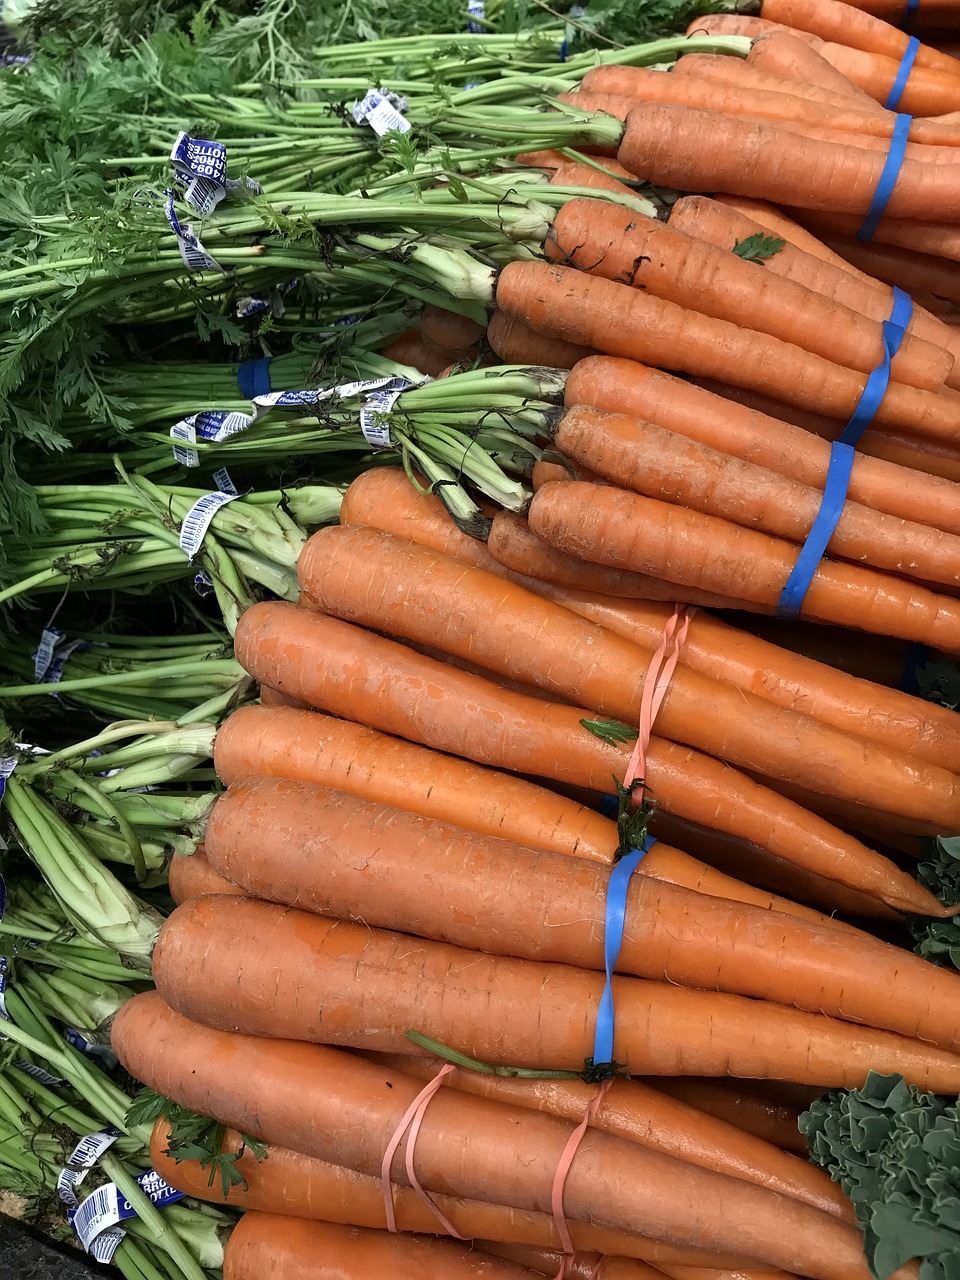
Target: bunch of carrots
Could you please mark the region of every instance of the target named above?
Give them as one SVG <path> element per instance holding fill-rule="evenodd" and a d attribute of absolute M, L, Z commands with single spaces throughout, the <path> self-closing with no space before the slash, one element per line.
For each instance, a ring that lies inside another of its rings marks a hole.
<path fill-rule="evenodd" d="M 123 1066 L 167 1101 L 151 1145 L 154 1168 L 187 1195 L 248 1209 L 227 1245 L 225 1280 L 255 1280 L 271 1268 L 303 1276 L 720 1280 L 721 1276 L 867 1280 L 854 1210 L 824 1173 L 805 1161 L 796 1116 L 822 1090 L 859 1087 L 872 1069 L 938 1094 L 960 1094 L 960 978 L 897 945 L 904 917 L 953 914 L 913 874 L 922 838 L 960 832 L 960 741 L 954 712 L 857 673 L 862 633 L 898 660 L 908 643 L 960 656 L 960 348 L 952 320 L 960 291 L 960 62 L 865 11 L 833 0 L 763 0 L 757 14 L 702 17 L 694 29 L 749 37 L 746 59 L 690 54 L 669 71 L 599 66 L 555 109 L 558 148 L 519 157 L 556 181 L 634 196 L 638 182 L 679 192 L 656 218 L 632 204 L 574 198 L 557 211 L 542 249 L 499 268 L 488 324 L 434 304 L 385 354 L 430 376 L 496 360 L 568 370 L 563 404 L 542 441 L 526 514 L 488 508 L 482 538 L 464 531 L 409 470 L 374 466 L 349 485 L 337 525 L 313 534 L 298 560 L 300 600 L 256 603 L 238 620 L 235 654 L 262 694 L 227 718 L 216 739 L 217 799 L 199 852 L 171 863 L 172 912 L 152 956 L 156 990 L 130 999 L 114 1019 L 113 1046 Z M 885 357 L 891 378 L 856 451 L 843 507 L 799 613 L 825 631 L 821 647 L 772 618 L 821 504 L 832 448 Z M 900 109 L 915 116 L 889 206 L 869 244 L 855 239 L 885 164 L 897 113 L 885 104 L 910 52 Z M 177 1128 L 184 1109 L 212 1118 L 236 1175 L 221 1185 Z M 914 299 L 900 346 L 891 353 L 887 327 L 897 286 Z M 610 904 L 622 890 L 622 942 L 613 946 Z"/>

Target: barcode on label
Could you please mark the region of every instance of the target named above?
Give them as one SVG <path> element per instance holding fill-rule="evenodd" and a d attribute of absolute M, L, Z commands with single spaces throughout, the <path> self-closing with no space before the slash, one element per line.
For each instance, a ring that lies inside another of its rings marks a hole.
<path fill-rule="evenodd" d="M 183 519 L 178 544 L 191 561 L 199 550 L 212 520 L 221 507 L 236 499 L 240 495 L 221 492 L 212 492 L 201 496 Z"/>

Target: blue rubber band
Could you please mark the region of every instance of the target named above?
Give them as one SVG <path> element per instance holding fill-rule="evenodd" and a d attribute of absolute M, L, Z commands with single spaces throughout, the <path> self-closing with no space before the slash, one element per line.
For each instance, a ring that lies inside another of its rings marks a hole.
<path fill-rule="evenodd" d="M 895 111 L 899 105 L 920 46 L 920 41 L 915 37 L 911 37 L 903 56 L 894 82 L 884 105 L 887 110 Z"/>
<path fill-rule="evenodd" d="M 891 362 L 899 350 L 907 327 L 912 315 L 913 303 L 909 294 L 894 285 L 893 290 L 893 304 L 890 317 L 882 323 L 882 334 L 884 355 L 881 362 L 870 374 L 852 415 L 839 438 L 840 443 L 855 446 L 876 415 L 888 387 L 891 374 Z"/>
<path fill-rule="evenodd" d="M 919 683 L 917 679 L 917 673 L 920 667 L 924 666 L 933 654 L 933 650 L 928 646 L 915 641 L 910 645 L 898 685 L 900 691 L 910 694 L 915 694 L 919 692 Z"/>
<path fill-rule="evenodd" d="M 779 618 L 796 618 L 799 614 L 806 594 L 841 516 L 846 499 L 855 454 L 854 446 L 872 421 L 883 399 L 890 381 L 891 361 L 899 349 L 912 313 L 912 299 L 903 291 L 894 286 L 891 316 L 882 324 L 883 360 L 871 371 L 852 416 L 838 439 L 831 447 L 831 455 L 820 507 L 777 604 L 776 613 Z"/>
<path fill-rule="evenodd" d="M 857 241 L 864 242 L 871 240 L 885 212 L 901 169 L 913 116 L 898 113 L 894 124 L 889 151 L 868 211 L 861 227 L 856 234 Z"/>
<path fill-rule="evenodd" d="M 269 394 L 271 390 L 270 369 L 271 357 L 261 359 L 246 361 L 240 364 L 238 371 L 238 383 L 240 391 L 246 398 L 253 400 L 256 396 Z"/>
<path fill-rule="evenodd" d="M 901 26 L 908 29 L 911 25 L 919 10 L 919 0 L 907 0 L 906 6 L 903 18 L 901 22 Z"/>
<path fill-rule="evenodd" d="M 600 806 L 600 811 L 603 816 L 614 818 L 618 816 L 619 812 L 619 797 L 611 794 L 604 794 L 601 799 Z"/>
<path fill-rule="evenodd" d="M 598 1065 L 612 1062 L 614 1050 L 614 1006 L 612 980 L 622 945 L 628 891 L 630 879 L 643 857 L 655 843 L 654 837 L 646 836 L 642 847 L 631 850 L 612 869 L 608 883 L 604 935 L 604 953 L 606 981 L 598 1009 L 593 1056 L 593 1063 Z"/>

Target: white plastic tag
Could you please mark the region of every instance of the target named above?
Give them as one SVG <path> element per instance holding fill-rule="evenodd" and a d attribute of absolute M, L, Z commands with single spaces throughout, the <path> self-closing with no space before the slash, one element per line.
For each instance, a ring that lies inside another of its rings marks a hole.
<path fill-rule="evenodd" d="M 380 137 L 392 130 L 402 133 L 409 132 L 412 126 L 402 113 L 407 107 L 406 100 L 390 93 L 385 87 L 379 89 L 371 88 L 361 101 L 355 102 L 351 110 L 354 121 L 358 124 L 367 122 Z"/>
<path fill-rule="evenodd" d="M 103 1130 L 87 1135 L 80 1140 L 72 1152 L 66 1165 L 59 1173 L 56 1184 L 56 1189 L 61 1202 L 70 1208 L 76 1208 L 80 1202 L 75 1191 L 99 1159 L 121 1135 L 121 1131 L 113 1126 L 107 1126 Z"/>
<path fill-rule="evenodd" d="M 68 1219 L 85 1249 L 101 1261 L 110 1261 L 125 1232 L 118 1229 L 118 1224 L 136 1215 L 136 1210 L 123 1196 L 113 1182 L 97 1189 L 76 1208 L 68 1211 Z M 159 1209 L 185 1198 L 184 1193 L 172 1188 L 153 1170 L 137 1175 L 136 1182 Z M 100 1242 L 107 1231 L 116 1236 Z"/>
<path fill-rule="evenodd" d="M 189 560 L 192 560 L 199 550 L 211 522 L 219 509 L 240 495 L 218 491 L 205 494 L 195 502 L 184 518 L 180 529 L 179 544 Z"/>
<path fill-rule="evenodd" d="M 217 271 L 225 274 L 224 270 L 204 248 L 192 224 L 181 224 L 176 215 L 173 198 L 171 196 L 164 207 L 168 222 L 176 237 L 181 256 L 186 266 L 193 271 Z"/>
<path fill-rule="evenodd" d="M 467 11 L 469 15 L 467 25 L 468 32 L 475 34 L 482 34 L 486 29 L 484 24 L 472 19 L 481 19 L 485 18 L 485 0 L 468 0 Z"/>
<path fill-rule="evenodd" d="M 360 410 L 359 417 L 360 428 L 367 442 L 377 449 L 387 449 L 392 447 L 392 440 L 388 424 L 376 421 L 381 416 L 389 413 L 401 393 L 413 384 L 406 379 L 400 377 L 389 380 L 388 384 L 367 398 Z"/>

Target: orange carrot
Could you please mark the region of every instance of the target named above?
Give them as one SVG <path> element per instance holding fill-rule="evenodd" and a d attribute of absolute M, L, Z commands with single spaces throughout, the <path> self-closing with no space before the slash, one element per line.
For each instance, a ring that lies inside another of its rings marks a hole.
<path fill-rule="evenodd" d="M 207 893 L 243 894 L 243 890 L 225 879 L 216 872 L 205 855 L 203 845 L 191 856 L 173 856 L 168 871 L 168 879 L 170 894 L 176 904 Z"/>
<path fill-rule="evenodd" d="M 420 331 L 412 328 L 406 331 L 386 346 L 381 349 L 380 354 L 386 358 L 400 364 L 411 366 L 423 374 L 434 377 L 440 374 L 449 361 L 444 354 L 427 342 Z"/>
<path fill-rule="evenodd" d="M 300 555 L 298 571 L 304 603 L 333 616 L 419 644 L 429 644 L 505 677 L 538 686 L 551 695 L 634 725 L 640 719 L 643 684 L 656 646 L 642 648 L 552 602 L 448 556 L 377 530 L 335 526 L 315 532 Z M 675 672 L 658 715 L 658 733 L 744 768 L 783 778 L 824 795 L 889 810 L 910 820 L 940 822 L 946 831 L 960 824 L 960 777 L 933 766 L 916 766 L 906 754 L 883 749 L 683 667 Z M 591 434 L 604 432 L 606 425 L 595 421 L 586 427 Z M 858 878 L 852 886 L 869 890 L 869 883 Z M 381 571 L 371 578 L 368 567 L 377 564 Z"/>
<path fill-rule="evenodd" d="M 496 309 L 489 320 L 487 339 L 491 347 L 505 363 L 516 364 L 546 365 L 555 368 L 572 368 L 581 359 L 594 353 L 592 349 L 545 336 L 531 329 L 520 321 Z"/>
<path fill-rule="evenodd" d="M 870 53 L 883 55 L 900 62 L 907 50 L 909 37 L 906 33 L 857 7 L 835 0 L 763 0 L 761 10 L 765 18 L 820 38 Z M 921 43 L 914 56 L 914 66 L 939 68 L 955 78 L 959 70 L 947 56 Z"/>
<path fill-rule="evenodd" d="M 788 93 L 841 110 L 853 107 L 875 111 L 879 109 L 874 100 L 850 83 L 812 49 L 784 32 L 778 32 L 755 41 L 754 47 L 772 39 L 792 40 L 796 46 L 817 60 L 839 81 L 849 85 L 849 91 L 839 92 L 834 88 L 827 88 L 805 81 L 785 81 L 782 76 L 758 66 L 750 57 L 744 62 L 719 54 L 687 54 L 675 64 L 671 74 L 684 78 L 705 79 L 740 88 L 752 88 L 774 93 Z M 852 99 L 851 93 L 860 97 Z"/>
<path fill-rule="evenodd" d="M 473 347 L 484 334 L 483 326 L 466 317 L 431 304 L 426 304 L 421 317 L 421 332 L 424 338 L 443 351 L 449 351 L 458 355 L 465 350 Z"/>
<path fill-rule="evenodd" d="M 882 105 L 886 103 L 900 70 L 900 58 L 859 50 L 843 44 L 824 41 L 817 50 L 825 60 Z M 915 116 L 934 116 L 960 110 L 960 78 L 954 65 L 945 70 L 915 63 L 906 82 L 897 110 Z"/>
<path fill-rule="evenodd" d="M 222 1150 L 237 1156 L 235 1163 L 246 1184 L 233 1184 L 225 1195 L 219 1178 L 210 1183 L 209 1169 L 204 1169 L 198 1160 L 175 1160 L 168 1154 L 169 1126 L 162 1118 L 154 1127 L 150 1145 L 151 1165 L 169 1184 L 195 1198 L 270 1213 L 282 1213 L 309 1220 L 321 1220 L 384 1230 L 386 1223 L 381 1179 L 270 1143 L 265 1160 L 257 1160 L 235 1129 L 226 1131 Z M 441 1210 L 463 1236 L 474 1239 L 486 1235 L 527 1247 L 555 1249 L 560 1243 L 551 1214 L 520 1209 L 439 1193 L 434 1198 Z M 736 1266 L 736 1259 L 571 1220 L 568 1224 L 576 1248 L 651 1260 L 654 1265 Z M 397 1224 L 401 1231 L 437 1231 L 438 1221 L 419 1196 L 407 1186 L 392 1185 Z"/>
<path fill-rule="evenodd" d="M 525 520 L 514 513 L 504 511 L 495 516 L 487 540 L 487 548 L 499 564 L 514 573 L 573 588 L 591 589 L 629 599 L 653 599 L 674 601 L 681 593 L 685 602 L 703 607 L 730 608 L 742 607 L 735 599 L 708 592 L 679 592 L 676 585 L 650 576 L 625 572 L 615 568 L 588 565 L 551 547 L 533 534 Z"/>
<path fill-rule="evenodd" d="M 628 195 L 636 195 L 635 190 L 617 178 L 590 165 L 568 161 L 556 167 L 550 179 L 552 185 L 584 187 L 615 192 Z"/>
<path fill-rule="evenodd" d="M 927 291 L 955 303 L 960 303 L 960 265 L 950 261 L 885 245 L 863 243 L 846 237 L 827 236 L 827 244 L 852 264 L 890 285 L 895 284 L 914 295 Z"/>
<path fill-rule="evenodd" d="M 789 479 L 772 470 L 737 458 L 636 417 L 579 406 L 568 410 L 556 428 L 555 443 L 574 461 L 596 471 L 607 483 L 802 543 L 814 521 L 822 501 L 822 491 Z M 960 583 L 960 538 L 926 525 L 897 518 L 847 500 L 828 546 L 830 555 L 902 577 L 955 589 Z"/>
<path fill-rule="evenodd" d="M 556 1251 L 532 1249 L 528 1247 L 507 1245 L 486 1241 L 476 1241 L 477 1248 L 532 1268 L 544 1276 L 554 1277 L 562 1273 L 566 1280 L 665 1280 L 665 1273 L 649 1264 L 636 1259 L 597 1254 L 576 1254 L 569 1258 Z"/>
<path fill-rule="evenodd" d="M 940 256 L 955 262 L 960 260 L 960 228 L 948 221 L 922 221 L 884 217 L 874 234 L 875 241 L 936 257 Z M 862 221 L 859 217 L 825 210 L 812 211 L 798 208 L 790 211 L 799 221 L 819 235 L 839 234 L 854 239 Z"/>
<path fill-rule="evenodd" d="M 610 871 L 560 854 L 533 850 L 306 783 L 263 778 L 232 787 L 216 804 L 207 832 L 208 857 L 215 870 L 254 897 L 326 916 L 358 918 L 366 924 L 504 956 L 603 970 L 604 917 Z M 891 1031 L 951 1049 L 959 1046 L 960 977 L 865 935 L 826 929 L 640 877 L 631 880 L 618 972 L 699 989 L 727 991 Z M 449 911 L 449 902 L 470 900 L 470 916 Z M 516 896 L 516 884 L 525 884 L 522 903 Z"/>
<path fill-rule="evenodd" d="M 779 77 L 784 81 L 784 88 L 807 95 L 812 88 L 833 94 L 849 105 L 855 104 L 861 110 L 877 112 L 880 108 L 866 93 L 833 68 L 817 51 L 804 41 L 787 32 L 774 32 L 754 40 L 746 59 L 747 64 Z"/>
<path fill-rule="evenodd" d="M 761 1094 L 759 1090 L 760 1081 L 734 1082 L 726 1080 L 685 1077 L 666 1077 L 657 1075 L 647 1081 L 652 1087 L 768 1142 L 807 1158 L 808 1153 L 805 1138 L 800 1134 L 797 1122 L 800 1108 Z"/>
<path fill-rule="evenodd" d="M 612 1083 L 590 1122 L 594 1128 L 706 1168 L 767 1187 L 846 1220 L 855 1220 L 849 1201 L 821 1170 L 749 1135 L 737 1126 L 721 1121 L 640 1081 L 621 1078 Z M 594 1087 L 578 1080 L 511 1079 L 462 1070 L 451 1075 L 448 1086 L 580 1122 L 594 1095 Z M 365 1056 L 422 1080 L 430 1079 L 436 1069 L 431 1061 L 406 1055 L 381 1055 L 373 1053 Z"/>
<path fill-rule="evenodd" d="M 502 270 L 497 287 L 498 306 L 541 331 L 606 352 L 755 390 L 847 422 L 866 384 L 866 377 L 782 341 L 696 312 L 621 284 L 546 263 L 514 261 Z M 955 441 L 960 424 L 960 406 L 947 396 L 891 382 L 873 420 L 880 429 L 888 425 L 927 438 Z"/>
<path fill-rule="evenodd" d="M 807 624 L 806 638 L 815 645 L 812 652 L 801 645 L 795 654 L 783 621 L 769 626 L 765 634 L 759 619 L 746 619 L 749 630 L 731 626 L 701 611 L 692 620 L 678 662 L 701 673 L 870 740 L 886 744 L 956 773 L 960 772 L 960 749 L 952 712 L 899 691 L 876 687 L 873 672 L 857 668 L 852 677 L 825 664 L 832 659 L 816 649 L 819 634 L 831 629 Z M 627 601 L 545 585 L 540 593 L 601 626 L 645 647 L 657 645 L 672 609 L 657 602 Z M 849 632 L 841 632 L 847 652 L 870 653 L 886 646 L 859 632 L 851 645 Z M 898 685 L 906 658 L 906 646 L 897 641 L 884 682 Z"/>
<path fill-rule="evenodd" d="M 630 111 L 617 156 L 628 169 L 649 181 L 686 191 L 719 190 L 801 207 L 863 216 L 868 212 L 886 158 L 859 148 L 805 141 L 795 134 L 788 134 L 771 123 L 754 123 L 737 117 L 664 103 L 640 103 Z M 950 221 L 957 216 L 957 189 L 960 171 L 942 166 L 933 173 L 916 161 L 905 158 L 887 208 L 891 217 Z M 708 132 L 714 145 L 699 148 L 690 138 Z M 789 166 L 781 160 L 789 149 Z"/>
<path fill-rule="evenodd" d="M 484 1063 L 579 1071 L 592 1052 L 597 1011 L 604 986 L 604 974 L 567 966 L 510 958 L 321 917 L 243 897 L 212 895 L 183 904 L 165 921 L 152 958 L 158 993 L 177 1012 L 195 1021 L 252 1035 L 399 1053 L 409 1046 L 405 1033 L 412 1028 Z M 897 1034 L 737 995 L 690 989 L 629 976 L 613 979 L 617 1016 L 614 1055 L 633 1074 L 698 1074 L 787 1079 L 824 1088 L 859 1087 L 868 1070 L 901 1073 L 908 1082 L 941 1094 L 960 1090 L 960 1056 Z M 532 1140 L 530 1125 L 547 1117 L 524 1110 L 523 1141 Z M 633 1154 L 669 1159 L 631 1142 L 621 1144 Z M 731 1240 L 691 1241 L 677 1241 L 731 1250 Z M 740 1194 L 760 1189 L 732 1178 Z M 688 1175 L 710 1173 L 683 1162 Z M 624 1222 L 597 1219 L 603 1225 L 624 1228 Z"/>
<path fill-rule="evenodd" d="M 705 314 L 771 335 L 839 364 L 868 373 L 883 359 L 883 335 L 880 323 L 801 285 L 764 270 L 730 252 L 726 252 L 653 219 L 644 219 L 621 207 L 587 199 L 572 199 L 557 213 L 546 245 L 547 257 L 627 285 Z M 943 348 L 907 335 L 891 365 L 893 378 L 910 385 L 936 390 L 953 370 L 954 359 Z"/>
<path fill-rule="evenodd" d="M 768 19 L 738 14 L 722 13 L 703 15 L 691 21 L 686 30 L 686 35 L 716 34 L 745 36 L 752 39 L 776 32 L 788 32 L 796 38 L 802 39 L 817 48 L 820 43 L 819 38 L 801 31 L 790 25 Z"/>
<path fill-rule="evenodd" d="M 822 491 L 829 465 L 830 447 L 784 421 L 737 403 L 724 403 L 716 394 L 635 361 L 600 358 L 583 361 L 567 381 L 564 400 L 568 406 L 583 404 L 642 417 L 719 450 L 770 469 Z M 960 534 L 956 484 L 920 475 L 891 463 L 858 455 L 853 465 L 848 497 L 872 509 Z"/>
<path fill-rule="evenodd" d="M 389 1138 L 420 1089 L 420 1082 L 324 1046 L 210 1030 L 174 1014 L 154 992 L 129 1000 L 113 1024 L 114 1047 L 127 1070 L 165 1096 L 244 1132 L 376 1175 Z M 823 1280 L 868 1280 L 858 1230 L 796 1201 L 590 1130 L 584 1137 L 566 1180 L 564 1205 L 567 1216 L 624 1231 L 642 1222 L 651 1236 L 735 1255 Z M 415 1152 L 418 1176 L 426 1189 L 540 1210 L 548 1207 L 555 1170 L 573 1127 L 567 1122 L 441 1088 L 424 1115 Z M 394 1181 L 407 1182 L 402 1156 L 397 1155 L 391 1173 Z M 676 1214 L 676 1203 L 696 1204 L 696 1214 Z M 179 911 L 219 902 L 210 897 Z M 220 899 L 220 903 L 243 904 L 243 899 Z M 900 1269 L 898 1280 L 914 1273 Z"/>
<path fill-rule="evenodd" d="M 892 305 L 892 290 L 881 283 L 872 269 L 869 274 L 854 261 L 823 245 L 790 220 L 779 219 L 778 234 L 787 241 L 778 253 L 765 260 L 765 269 L 772 274 L 781 275 L 829 297 L 874 320 L 883 321 L 889 317 Z M 683 197 L 672 206 L 669 225 L 723 249 L 732 249 L 735 243 L 763 230 L 765 224 L 744 213 L 730 199 L 712 200 L 706 197 Z M 960 354 L 960 343 L 946 326 L 915 306 L 906 331 L 945 348 L 957 358 Z M 794 236 L 815 242 L 817 253 L 800 248 L 793 240 Z M 869 252 L 878 250 L 880 246 L 866 246 L 844 239 L 843 245 L 852 243 Z M 830 261 L 817 255 L 831 253 Z M 769 217 L 761 209 L 759 217 Z M 912 261 L 917 255 L 906 255 Z"/>
<path fill-rule="evenodd" d="M 639 101 L 672 103 L 777 122 L 804 120 L 812 124 L 886 138 L 892 137 L 894 114 L 872 108 L 862 109 L 855 104 L 842 108 L 801 98 L 791 91 L 778 93 L 746 86 L 722 94 L 715 83 L 702 82 L 644 68 L 605 65 L 591 69 L 583 79 L 581 91 L 573 95 L 560 95 L 562 99 L 589 110 L 604 110 L 624 120 L 632 106 Z M 919 118 L 911 123 L 908 134 L 910 142 L 960 146 L 960 132 L 956 121 Z"/>
<path fill-rule="evenodd" d="M 460 1242 L 427 1235 L 396 1234 L 315 1220 L 309 1221 L 284 1215 L 246 1212 L 232 1230 L 224 1252 L 223 1280 L 260 1280 L 273 1271 L 291 1280 L 368 1280 L 375 1276 L 390 1276 L 392 1280 L 422 1280 L 423 1275 L 442 1275 L 445 1280 L 537 1280 L 542 1274 L 510 1260 L 500 1259 Z"/>
<path fill-rule="evenodd" d="M 434 819 L 468 825 L 469 830 L 488 836 L 498 836 L 524 845 L 608 864 L 615 858 L 618 840 L 615 823 L 586 807 L 519 778 L 472 764 L 343 720 L 291 708 L 247 706 L 234 711 L 217 734 L 214 759 L 219 778 L 228 786 L 263 777 L 295 779 L 341 790 Z"/>
<path fill-rule="evenodd" d="M 776 603 L 796 560 L 796 547 L 791 543 L 708 516 L 608 487 L 571 482 L 543 486 L 534 496 L 530 510 L 531 528 L 546 540 L 581 558 L 647 572 L 659 572 L 681 585 L 685 579 L 695 588 L 720 590 L 735 580 L 739 591 L 768 607 Z M 960 653 L 960 606 L 953 600 L 869 569 L 823 560 L 817 568 L 803 604 L 803 616 L 927 644 L 947 653 Z"/>
<path fill-rule="evenodd" d="M 585 711 L 505 692 L 489 682 L 443 666 L 394 643 L 347 624 L 282 602 L 253 605 L 242 617 L 235 636 L 237 658 L 254 677 L 325 710 L 469 759 L 603 791 L 623 774 L 628 749 L 601 741 L 581 725 Z M 646 782 L 659 806 L 711 828 L 737 834 L 820 874 L 844 880 L 838 869 L 872 861 L 864 847 L 732 769 L 694 751 L 654 737 L 647 754 Z M 888 891 L 877 895 L 895 906 L 927 914 L 945 913 L 933 896 L 905 876 L 886 883 Z"/>

